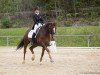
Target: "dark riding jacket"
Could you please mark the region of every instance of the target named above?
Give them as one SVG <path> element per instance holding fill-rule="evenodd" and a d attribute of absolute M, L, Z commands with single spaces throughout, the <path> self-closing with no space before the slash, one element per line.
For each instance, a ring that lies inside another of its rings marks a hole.
<path fill-rule="evenodd" d="M 38 23 L 42 23 L 43 25 L 43 19 L 39 13 L 39 15 L 35 14 L 33 14 L 33 17 L 34 25 L 37 24 L 38 26 Z M 34 29 L 34 26 L 31 28 Z"/>

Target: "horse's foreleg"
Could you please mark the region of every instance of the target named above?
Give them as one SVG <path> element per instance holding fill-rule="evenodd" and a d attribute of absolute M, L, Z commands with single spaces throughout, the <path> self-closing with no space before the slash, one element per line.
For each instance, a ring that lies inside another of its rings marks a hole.
<path fill-rule="evenodd" d="M 42 43 L 43 48 L 47 51 L 50 59 L 50 62 L 54 62 L 51 55 L 50 50 L 45 46 L 46 45 Z"/>
<path fill-rule="evenodd" d="M 41 64 L 42 60 L 44 53 L 45 49 L 43 47 L 42 50 L 40 61 Z"/>
<path fill-rule="evenodd" d="M 24 46 L 24 55 L 22 64 L 25 64 L 25 58 L 26 50 L 27 46 Z"/>
<path fill-rule="evenodd" d="M 37 47 L 34 45 L 29 48 L 32 54 L 32 62 L 35 58 L 35 55 L 33 49 L 33 48 Z"/>
<path fill-rule="evenodd" d="M 54 62 L 51 55 L 50 51 L 47 47 L 46 50 L 48 53 L 50 60 L 50 62 Z"/>

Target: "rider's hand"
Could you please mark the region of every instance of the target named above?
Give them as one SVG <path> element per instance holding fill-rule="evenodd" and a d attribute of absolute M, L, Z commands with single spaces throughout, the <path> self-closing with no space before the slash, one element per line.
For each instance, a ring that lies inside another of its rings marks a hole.
<path fill-rule="evenodd" d="M 45 25 L 44 23 L 43 26 Z"/>

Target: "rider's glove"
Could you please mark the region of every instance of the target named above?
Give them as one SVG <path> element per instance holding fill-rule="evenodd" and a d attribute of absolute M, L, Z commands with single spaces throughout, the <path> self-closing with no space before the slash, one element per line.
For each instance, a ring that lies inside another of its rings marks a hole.
<path fill-rule="evenodd" d="M 44 23 L 43 26 L 45 25 Z"/>

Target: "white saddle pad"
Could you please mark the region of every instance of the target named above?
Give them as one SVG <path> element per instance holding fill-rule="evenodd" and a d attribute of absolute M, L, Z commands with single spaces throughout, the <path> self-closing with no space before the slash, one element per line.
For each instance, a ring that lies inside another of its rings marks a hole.
<path fill-rule="evenodd" d="M 31 30 L 28 34 L 28 38 L 32 38 L 32 36 L 34 32 L 34 30 Z"/>

